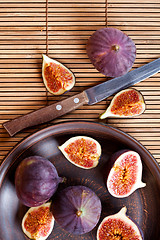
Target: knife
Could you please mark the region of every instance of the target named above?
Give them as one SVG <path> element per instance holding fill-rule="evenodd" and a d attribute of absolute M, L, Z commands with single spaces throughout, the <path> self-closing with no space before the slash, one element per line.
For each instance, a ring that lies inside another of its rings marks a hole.
<path fill-rule="evenodd" d="M 40 124 L 50 121 L 67 113 L 85 104 L 92 105 L 103 100 L 104 99 L 119 91 L 135 84 L 155 74 L 160 71 L 160 58 L 159 58 L 143 66 L 131 71 L 124 75 L 119 77 L 114 78 L 103 83 L 99 84 L 84 91 L 80 93 L 66 99 L 42 108 L 4 123 L 3 126 L 6 129 L 10 136 L 12 136 L 18 132 L 26 128 Z"/>

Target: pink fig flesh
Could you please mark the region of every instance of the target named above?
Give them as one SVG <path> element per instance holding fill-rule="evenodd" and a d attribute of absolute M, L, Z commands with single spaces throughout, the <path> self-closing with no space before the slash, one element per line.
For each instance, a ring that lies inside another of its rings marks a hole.
<path fill-rule="evenodd" d="M 109 117 L 126 118 L 133 117 L 137 116 L 141 114 L 145 111 L 145 102 L 143 97 L 141 93 L 138 91 L 132 88 L 124 90 L 123 90 L 116 94 L 113 98 L 108 108 L 107 109 L 100 117 L 102 119 Z"/>
<path fill-rule="evenodd" d="M 96 167 L 99 161 L 100 155 L 101 157 L 101 147 L 99 143 L 94 139 L 90 137 L 84 136 L 75 136 L 77 137 L 73 137 L 68 140 L 61 146 L 59 146 L 59 148 L 66 158 L 69 161 L 73 164 L 81 168 L 88 169 L 90 169 Z"/>
<path fill-rule="evenodd" d="M 141 188 L 146 186 L 146 184 L 142 182 L 141 177 L 142 179 L 142 164 L 140 156 L 137 152 L 128 150 L 129 151 L 123 151 L 125 152 L 119 151 L 120 152 L 114 154 L 111 161 L 115 161 L 109 173 L 107 180 L 107 186 L 109 193 L 113 196 L 118 198 L 122 198 L 127 197 L 133 193 L 136 189 Z"/>
<path fill-rule="evenodd" d="M 98 228 L 97 235 L 97 240 L 141 240 L 143 239 L 143 235 L 141 230 L 140 229 L 136 223 L 131 220 L 127 215 L 126 217 L 126 211 L 127 211 L 126 207 L 124 207 L 116 214 L 105 217 L 101 223 Z"/>

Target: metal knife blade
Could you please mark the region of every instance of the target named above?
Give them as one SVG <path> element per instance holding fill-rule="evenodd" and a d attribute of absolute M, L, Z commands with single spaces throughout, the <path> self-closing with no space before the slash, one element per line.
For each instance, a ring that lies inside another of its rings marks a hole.
<path fill-rule="evenodd" d="M 131 71 L 124 75 L 120 77 L 114 78 L 96 86 L 90 88 L 86 90 L 85 91 L 87 95 L 89 100 L 88 104 L 91 105 L 95 104 L 95 103 L 99 102 L 115 93 L 130 86 L 132 86 L 137 83 L 159 72 L 160 70 L 160 58 L 157 59 L 143 66 Z"/>
<path fill-rule="evenodd" d="M 12 136 L 23 129 L 40 124 L 50 121 L 67 113 L 83 105 L 83 104 L 87 104 L 91 105 L 96 103 L 102 100 L 123 89 L 133 85 L 155 74 L 160 71 L 160 58 L 153 61 L 122 76 L 107 81 L 96 86 L 90 88 L 78 94 L 61 101 L 39 109 L 37 110 L 9 121 L 3 123 L 3 127 L 6 129 L 10 136 Z"/>

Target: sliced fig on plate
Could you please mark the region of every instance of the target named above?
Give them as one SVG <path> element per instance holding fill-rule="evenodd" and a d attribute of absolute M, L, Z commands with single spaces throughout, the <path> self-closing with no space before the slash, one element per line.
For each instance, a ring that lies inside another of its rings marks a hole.
<path fill-rule="evenodd" d="M 71 186 L 64 189 L 60 192 L 59 192 L 57 197 L 54 199 L 53 210 L 53 215 L 58 224 L 65 230 L 70 233 L 77 235 L 81 235 L 91 231 L 97 224 L 100 218 L 101 212 L 101 202 L 98 196 L 89 188 L 84 186 L 79 185 L 77 186 Z"/>
<path fill-rule="evenodd" d="M 145 102 L 143 97 L 141 93 L 138 91 L 132 88 L 124 90 L 123 90 L 116 94 L 113 98 L 109 106 L 106 111 L 102 114 L 100 115 L 100 119 L 103 119 L 108 117 L 127 118 L 133 117 L 137 116 L 141 114 L 145 111 Z"/>
<path fill-rule="evenodd" d="M 107 187 L 110 194 L 115 197 L 120 198 L 128 197 L 130 195 L 136 190 L 139 188 L 145 187 L 147 185 L 146 184 L 142 182 L 142 164 L 140 156 L 137 152 L 129 150 L 124 150 L 116 152 L 113 156 L 112 156 L 110 161 L 114 163 L 109 173 L 107 180 Z"/>
<path fill-rule="evenodd" d="M 124 207 L 116 214 L 105 217 L 99 226 L 97 232 L 97 240 L 139 240 L 143 240 L 143 234 L 141 230 L 138 225 L 134 222 L 127 216 L 126 215 L 127 208 L 125 207 Z"/>
<path fill-rule="evenodd" d="M 45 85 L 49 92 L 55 95 L 60 95 L 67 91 L 71 90 L 73 87 L 75 83 L 75 77 L 73 73 L 66 67 L 64 65 L 57 61 L 52 59 L 45 55 L 43 55 L 42 73 L 43 81 Z"/>
<path fill-rule="evenodd" d="M 52 202 L 49 202 L 37 207 L 32 207 L 27 211 L 22 220 L 22 229 L 25 234 L 31 239 L 38 240 L 45 240 L 51 233 L 53 229 L 54 225 L 54 218 L 52 213 L 50 209 L 51 203 Z"/>
<path fill-rule="evenodd" d="M 77 137 L 73 137 L 66 141 L 63 145 L 59 146 L 59 148 L 66 158 L 68 160 L 73 164 L 81 168 L 88 169 L 90 169 L 96 167 L 99 161 L 99 159 L 101 155 L 101 147 L 99 143 L 94 139 L 90 137 L 84 136 L 75 136 Z"/>
<path fill-rule="evenodd" d="M 134 43 L 131 38 L 121 31 L 115 28 L 101 28 L 92 34 L 87 43 L 86 50 L 91 62 L 98 71 L 105 75 L 109 77 L 117 77 L 123 75 L 129 71 L 132 67 L 134 63 L 136 56 L 136 47 Z M 118 85 L 118 81 L 117 79 L 117 83 Z"/>
<path fill-rule="evenodd" d="M 49 160 L 44 158 L 40 156 L 32 156 L 25 158 L 19 165 L 16 170 L 15 177 L 15 186 L 17 195 L 19 199 L 22 203 L 23 204 L 29 207 L 33 207 L 41 205 L 49 200 L 51 197 L 56 191 L 58 187 L 58 184 L 63 181 L 63 178 L 59 177 L 57 171 L 55 167 Z"/>

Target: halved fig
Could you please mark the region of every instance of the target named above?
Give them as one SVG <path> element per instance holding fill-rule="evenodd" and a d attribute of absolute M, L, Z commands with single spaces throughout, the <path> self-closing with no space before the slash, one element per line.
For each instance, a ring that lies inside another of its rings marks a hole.
<path fill-rule="evenodd" d="M 99 161 L 99 159 L 101 155 L 101 147 L 99 143 L 94 139 L 90 137 L 84 136 L 75 136 L 77 137 L 73 137 L 66 141 L 63 145 L 59 146 L 59 148 L 66 158 L 68 160 L 73 164 L 81 168 L 88 169 L 90 169 L 96 167 Z"/>
<path fill-rule="evenodd" d="M 49 56 L 43 55 L 42 73 L 43 81 L 45 85 L 49 92 L 55 95 L 60 95 L 67 91 L 72 89 L 75 83 L 75 79 L 74 75 L 69 69 L 59 62 L 48 57 Z"/>
<path fill-rule="evenodd" d="M 105 112 L 101 115 L 100 114 L 100 119 L 103 119 L 108 117 L 127 118 L 133 117 L 137 116 L 141 114 L 145 111 L 145 102 L 143 97 L 141 93 L 138 91 L 132 88 L 130 88 L 121 91 L 114 96 L 109 106 Z"/>
<path fill-rule="evenodd" d="M 143 234 L 141 230 L 138 225 L 134 222 L 127 216 L 126 215 L 127 208 L 125 207 L 124 207 L 116 214 L 105 217 L 99 226 L 97 232 L 97 240 L 105 240 L 103 239 L 110 240 L 142 240 L 143 238 Z"/>
<path fill-rule="evenodd" d="M 59 193 L 56 199 L 54 199 L 53 210 L 53 214 L 55 219 L 62 228 L 68 232 L 77 235 L 81 235 L 91 231 L 97 224 L 100 218 L 101 212 L 101 202 L 98 196 L 89 188 L 84 186 L 79 185 L 77 186 L 71 186 L 64 189 L 60 192 Z"/>
<path fill-rule="evenodd" d="M 91 62 L 98 71 L 105 75 L 109 77 L 117 77 L 123 75 L 129 71 L 132 67 L 134 63 L 136 56 L 136 47 L 132 39 L 124 33 L 116 28 L 113 28 L 109 27 L 111 28 L 102 28 L 93 33 L 89 40 L 88 40 L 86 48 L 88 56 L 89 57 Z M 117 83 L 118 85 L 118 81 L 117 79 Z"/>
<path fill-rule="evenodd" d="M 116 152 L 111 158 L 110 162 L 114 164 L 113 165 L 109 173 L 107 180 L 107 186 L 109 193 L 113 196 L 118 198 L 122 198 L 127 197 L 133 193 L 136 189 L 141 188 L 146 186 L 146 183 L 143 183 L 141 179 L 142 179 L 142 164 L 140 156 L 137 152 L 129 150 L 123 150 Z"/>
<path fill-rule="evenodd" d="M 51 205 L 51 202 L 49 202 L 37 207 L 32 207 L 27 211 L 22 220 L 22 229 L 25 234 L 31 239 L 38 240 L 45 240 L 51 233 L 53 229 L 54 223 L 54 218 L 52 213 L 50 209 Z"/>

